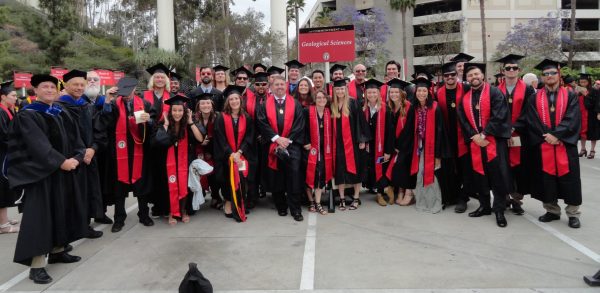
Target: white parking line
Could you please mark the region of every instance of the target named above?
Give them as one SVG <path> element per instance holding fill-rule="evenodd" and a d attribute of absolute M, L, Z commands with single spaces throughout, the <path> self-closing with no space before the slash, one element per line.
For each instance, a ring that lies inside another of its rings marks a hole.
<path fill-rule="evenodd" d="M 0 292 L 5 292 L 25 279 L 29 277 L 29 268 L 6 282 L 0 286 Z M 138 208 L 138 204 L 136 203 L 126 209 L 126 213 L 128 214 Z M 70 244 L 75 247 L 88 240 L 84 238 L 74 242 Z M 95 230 L 102 231 L 110 225 L 104 224 L 96 226 Z"/>
<path fill-rule="evenodd" d="M 308 221 L 305 244 L 301 277 L 300 290 L 314 290 L 314 279 L 315 265 L 316 243 L 316 228 L 317 218 L 316 213 L 309 213 L 308 217 Z"/>
<path fill-rule="evenodd" d="M 541 228 L 550 233 L 570 246 L 574 248 L 583 254 L 587 256 L 596 262 L 600 264 L 600 255 L 591 250 L 580 243 L 560 232 L 549 225 L 538 221 L 538 219 L 536 219 L 530 215 L 526 213 L 527 214 L 522 215 L 529 221 Z"/>

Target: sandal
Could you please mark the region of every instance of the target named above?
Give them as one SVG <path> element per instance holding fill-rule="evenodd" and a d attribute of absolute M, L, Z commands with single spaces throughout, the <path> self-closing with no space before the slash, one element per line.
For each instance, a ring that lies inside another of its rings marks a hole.
<path fill-rule="evenodd" d="M 320 203 L 319 203 L 315 205 L 316 211 L 322 215 L 326 215 L 328 212 L 325 210 L 324 209 Z"/>
<path fill-rule="evenodd" d="M 309 205 L 308 211 L 311 212 L 315 212 L 316 210 L 315 201 L 311 201 L 310 200 Z"/>
<path fill-rule="evenodd" d="M 587 157 L 587 151 L 586 149 L 582 149 L 579 153 L 579 157 Z"/>
<path fill-rule="evenodd" d="M 590 150 L 588 157 L 587 155 L 587 159 L 594 159 L 595 155 L 595 151 L 593 149 L 591 152 Z"/>
<path fill-rule="evenodd" d="M 182 217 L 182 222 L 185 223 L 189 223 L 190 221 L 190 216 L 187 214 L 183 214 Z"/>
<path fill-rule="evenodd" d="M 353 200 L 351 204 L 350 205 L 349 210 L 354 210 L 358 209 L 358 207 L 360 203 L 359 204 L 359 199 L 357 198 L 353 198 Z"/>
<path fill-rule="evenodd" d="M 8 222 L 0 226 L 0 234 L 18 233 L 20 230 L 20 228 L 21 227 L 12 225 L 10 222 Z"/>
<path fill-rule="evenodd" d="M 346 203 L 344 198 L 340 198 L 339 207 L 338 207 L 340 211 L 345 211 L 346 209 Z"/>
<path fill-rule="evenodd" d="M 171 216 L 169 216 L 168 221 L 169 225 L 171 226 L 175 226 L 177 224 L 177 220 Z"/>

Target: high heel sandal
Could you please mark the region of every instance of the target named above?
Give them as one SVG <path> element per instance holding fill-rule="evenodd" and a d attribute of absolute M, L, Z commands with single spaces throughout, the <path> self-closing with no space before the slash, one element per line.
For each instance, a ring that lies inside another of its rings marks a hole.
<path fill-rule="evenodd" d="M 345 198 L 340 198 L 339 207 L 337 208 L 341 211 L 345 211 L 346 209 L 346 205 Z"/>
<path fill-rule="evenodd" d="M 177 224 L 177 220 L 171 216 L 169 216 L 168 220 L 168 224 L 171 226 L 175 226 Z"/>
<path fill-rule="evenodd" d="M 328 212 L 325 210 L 324 209 L 320 203 L 317 203 L 315 206 L 317 212 L 321 214 L 322 215 L 326 215 Z"/>
<path fill-rule="evenodd" d="M 588 154 L 586 149 L 582 149 L 579 153 L 579 157 L 587 157 L 587 153 Z"/>
<path fill-rule="evenodd" d="M 349 210 L 354 210 L 358 209 L 358 207 L 360 203 L 359 204 L 359 199 L 357 198 L 353 198 L 353 200 L 351 204 L 350 205 Z"/>
<path fill-rule="evenodd" d="M 315 202 L 316 201 L 311 201 L 310 200 L 309 205 L 308 211 L 310 212 L 314 212 L 316 211 Z"/>
<path fill-rule="evenodd" d="M 591 152 L 590 150 L 588 157 L 587 155 L 587 159 L 594 159 L 595 155 L 595 151 L 593 149 Z"/>
<path fill-rule="evenodd" d="M 407 195 L 405 194 L 401 203 L 399 204 L 402 206 L 408 206 L 412 205 L 415 200 L 414 198 L 414 194 Z M 408 197 L 408 201 L 406 200 Z"/>

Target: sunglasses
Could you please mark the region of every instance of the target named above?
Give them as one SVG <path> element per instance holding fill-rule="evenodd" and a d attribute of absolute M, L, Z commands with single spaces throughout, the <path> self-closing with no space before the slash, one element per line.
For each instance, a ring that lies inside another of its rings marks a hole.
<path fill-rule="evenodd" d="M 366 72 L 366 70 L 355 70 L 355 72 Z"/>
<path fill-rule="evenodd" d="M 209 72 L 205 72 L 200 74 L 203 76 L 210 76 L 213 74 Z"/>
<path fill-rule="evenodd" d="M 444 79 L 445 78 L 449 78 L 454 77 L 458 74 L 456 73 L 447 73 L 443 74 Z"/>
<path fill-rule="evenodd" d="M 507 71 L 515 71 L 519 70 L 519 67 L 517 66 L 508 66 L 504 67 L 504 70 Z"/>
<path fill-rule="evenodd" d="M 240 80 L 247 80 L 250 78 L 246 77 L 238 77 L 235 79 Z"/>
<path fill-rule="evenodd" d="M 265 86 L 268 84 L 265 82 L 257 82 L 253 84 L 256 86 Z"/>
<path fill-rule="evenodd" d="M 87 78 L 87 81 L 91 81 L 96 82 L 100 81 L 100 78 L 96 77 L 90 77 L 92 78 Z"/>
<path fill-rule="evenodd" d="M 546 72 L 542 73 L 542 75 L 547 77 L 549 76 L 553 76 L 558 74 L 558 71 L 548 71 L 550 72 Z"/>

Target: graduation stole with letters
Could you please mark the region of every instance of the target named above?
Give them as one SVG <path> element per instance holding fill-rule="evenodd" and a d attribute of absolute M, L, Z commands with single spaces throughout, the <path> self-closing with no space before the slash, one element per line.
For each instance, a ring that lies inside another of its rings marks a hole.
<path fill-rule="evenodd" d="M 375 178 L 377 182 L 383 175 L 383 163 L 377 163 L 378 158 L 382 157 L 384 153 L 385 128 L 386 120 L 386 106 L 384 103 L 380 103 L 377 115 L 377 121 L 375 137 L 375 146 L 370 146 L 370 150 L 374 148 L 375 154 L 374 158 L 375 162 Z M 368 105 L 364 111 L 365 118 L 369 122 L 370 110 Z"/>
<path fill-rule="evenodd" d="M 316 168 L 319 158 L 323 155 L 325 170 L 325 182 L 327 183 L 333 177 L 333 158 L 331 142 L 332 137 L 331 130 L 331 117 L 329 108 L 325 108 L 323 114 L 323 123 L 324 135 L 323 139 L 324 155 L 320 153 L 320 127 L 318 121 L 318 114 L 315 105 L 309 107 L 309 125 L 311 149 L 309 150 L 306 174 L 306 183 L 310 188 L 314 188 L 314 180 L 316 172 Z"/>
<path fill-rule="evenodd" d="M 426 187 L 434 182 L 435 160 L 435 143 L 436 121 L 436 116 L 435 112 L 438 106 L 434 100 L 431 107 L 428 107 L 426 111 L 426 119 L 425 140 L 423 143 L 424 153 L 423 151 L 424 160 L 423 186 Z M 418 148 L 419 144 L 418 137 L 418 126 L 419 122 L 418 115 L 418 108 L 421 105 L 417 105 L 415 109 L 415 122 L 414 133 L 413 152 L 411 166 L 411 175 L 417 174 L 419 170 L 419 163 Z"/>
<path fill-rule="evenodd" d="M 582 139 L 587 139 L 588 121 L 588 111 L 585 107 L 585 96 L 579 94 L 578 97 L 579 106 L 581 111 L 581 122 L 582 120 L 580 134 Z"/>
<path fill-rule="evenodd" d="M 256 101 L 256 97 L 254 93 L 249 89 L 246 89 L 244 93 L 245 99 L 246 112 L 249 114 L 252 119 L 255 119 Z"/>
<path fill-rule="evenodd" d="M 449 119 L 447 99 L 446 92 L 446 87 L 443 87 L 438 90 L 437 95 L 437 100 L 441 108 L 444 119 L 446 125 L 449 125 Z M 457 137 L 458 157 L 462 157 L 464 155 L 468 152 L 468 148 L 465 142 L 464 137 L 460 123 L 457 118 L 456 125 L 457 123 Z M 456 99 L 453 106 L 451 104 L 453 111 L 457 111 L 457 107 L 461 104 L 463 97 L 464 92 L 463 89 L 463 84 L 457 81 L 456 94 Z"/>
<path fill-rule="evenodd" d="M 490 88 L 489 84 L 484 83 L 479 100 L 479 105 L 480 109 L 474 109 L 477 108 L 473 105 L 472 96 L 472 89 L 467 92 L 463 98 L 462 103 L 468 120 L 471 127 L 478 133 L 479 133 L 475 119 L 474 111 L 479 111 L 479 123 L 484 130 L 490 118 L 491 112 L 491 107 Z M 481 147 L 477 145 L 474 141 L 471 141 L 470 146 L 472 157 L 472 166 L 476 172 L 482 175 L 485 175 L 482 158 Z M 497 156 L 495 136 L 490 135 L 485 137 L 490 143 L 485 147 L 487 155 L 487 162 L 492 161 Z"/>
<path fill-rule="evenodd" d="M 116 103 L 119 113 L 116 125 L 116 130 L 115 134 L 118 181 L 127 184 L 134 184 L 141 176 L 142 171 L 143 149 L 143 145 L 145 138 L 140 139 L 139 128 L 135 121 L 134 112 L 144 110 L 143 100 L 137 96 L 133 96 L 133 109 L 130 117 L 127 117 L 127 113 L 125 103 L 126 102 L 122 97 L 118 97 Z M 129 174 L 129 160 L 127 132 L 128 129 L 134 140 L 134 145 L 133 172 L 130 181 Z"/>
<path fill-rule="evenodd" d="M 340 112 L 341 117 L 335 119 L 341 119 L 341 131 L 345 156 L 346 164 L 346 171 L 352 174 L 357 174 L 355 157 L 354 156 L 354 146 L 350 124 L 349 117 Z M 337 140 L 337 121 L 333 121 L 333 153 L 336 154 Z M 335 155 L 333 160 L 334 168 L 336 167 L 336 159 L 337 155 Z"/>
<path fill-rule="evenodd" d="M 13 116 L 10 110 L 4 105 L 0 103 L 0 109 L 1 109 L 7 113 L 9 120 L 9 121 L 13 119 Z"/>
<path fill-rule="evenodd" d="M 187 188 L 188 184 L 188 134 L 186 129 L 184 136 L 173 145 L 169 147 L 167 153 L 166 166 L 170 199 L 170 205 L 171 215 L 179 217 L 180 215 L 179 201 L 187 196 L 188 190 Z M 183 118 L 180 122 L 180 127 L 186 127 Z M 175 150 L 177 144 L 177 156 L 175 156 Z"/>
<path fill-rule="evenodd" d="M 162 113 L 158 113 L 156 114 L 158 115 L 160 114 L 160 119 L 159 117 L 158 121 L 162 121 L 164 118 L 164 114 L 168 113 L 170 106 L 164 103 L 164 102 L 170 98 L 170 94 L 165 89 L 163 92 L 163 96 L 161 100 L 162 100 L 163 104 L 162 109 Z M 154 106 L 154 91 L 152 90 L 146 90 L 148 91 L 144 91 L 144 100 L 145 100 L 149 102 L 151 106 Z"/>
<path fill-rule="evenodd" d="M 279 131 L 277 121 L 277 116 L 275 104 L 276 102 L 274 96 L 270 95 L 267 99 L 265 107 L 266 107 L 266 113 L 269 124 L 274 131 L 274 132 L 282 137 L 288 138 L 290 134 L 292 126 L 295 117 L 295 103 L 294 99 L 286 95 L 284 103 L 285 103 L 285 106 L 283 131 L 279 135 Z M 278 170 L 277 163 L 277 158 L 275 154 L 275 151 L 277 147 L 277 142 L 272 142 L 269 149 L 268 160 L 268 167 L 274 170 Z"/>
<path fill-rule="evenodd" d="M 526 86 L 524 82 L 519 79 L 514 89 L 513 95 L 508 101 L 511 106 L 512 104 L 511 113 L 511 121 L 513 125 L 516 122 L 520 115 L 525 99 Z M 513 167 L 520 165 L 521 159 L 521 147 L 510 147 L 509 150 L 510 166 Z M 498 87 L 504 95 L 508 98 L 508 92 L 506 88 L 506 83 L 503 81 Z M 511 135 L 514 137 L 520 136 L 516 131 Z"/>
<path fill-rule="evenodd" d="M 559 125 L 565 115 L 568 104 L 568 94 L 567 89 L 560 86 L 557 92 L 556 107 L 548 105 L 548 102 L 546 94 L 546 89 L 539 90 L 536 94 L 536 107 L 538 115 L 543 125 L 547 127 L 546 131 L 551 130 L 554 126 Z M 543 171 L 550 175 L 560 177 L 569 173 L 569 162 L 565 145 L 561 142 L 557 145 L 552 145 L 544 141 L 541 145 Z M 551 124 L 550 115 L 555 115 L 555 125 Z"/>
<path fill-rule="evenodd" d="M 233 119 L 231 115 L 223 112 L 222 117 L 223 115 L 224 128 L 227 142 L 232 151 L 232 153 L 237 152 L 240 148 L 244 137 L 246 133 L 247 121 L 245 115 L 239 115 L 238 122 L 237 140 L 236 142 L 235 137 L 233 123 Z M 246 165 L 246 169 L 247 170 L 243 171 L 244 177 L 247 177 L 248 173 L 249 166 L 247 161 L 243 155 L 239 157 Z"/>
<path fill-rule="evenodd" d="M 406 124 L 407 114 L 405 115 L 404 117 L 400 116 L 399 115 L 395 130 L 395 140 L 397 140 L 400 136 Z M 395 152 L 386 171 L 386 177 L 390 180 L 392 180 L 392 171 L 396 163 L 398 154 L 396 153 Z M 408 100 L 404 101 L 404 108 L 406 112 L 407 113 L 411 110 L 411 104 Z M 401 115 L 401 113 L 398 114 Z"/>

